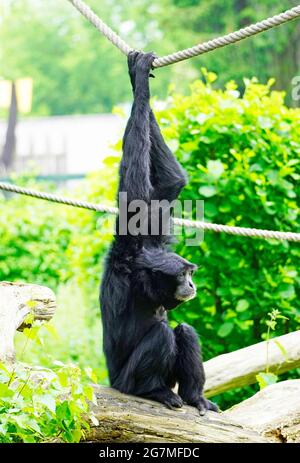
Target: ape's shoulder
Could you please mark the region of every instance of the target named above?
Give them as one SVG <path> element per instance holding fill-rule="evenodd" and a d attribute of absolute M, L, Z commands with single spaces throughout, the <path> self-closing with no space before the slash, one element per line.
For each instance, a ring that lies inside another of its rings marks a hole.
<path fill-rule="evenodd" d="M 135 248 L 129 246 L 127 248 L 118 241 L 114 241 L 111 246 L 106 257 L 105 266 L 105 270 L 108 271 L 108 270 L 113 271 L 117 274 L 121 274 L 123 277 L 126 275 L 131 273 L 133 268 L 133 263 L 137 254 L 137 252 Z"/>

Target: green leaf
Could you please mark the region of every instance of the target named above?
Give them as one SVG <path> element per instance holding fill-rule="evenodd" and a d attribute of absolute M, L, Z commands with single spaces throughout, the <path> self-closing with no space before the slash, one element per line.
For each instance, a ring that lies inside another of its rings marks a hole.
<path fill-rule="evenodd" d="M 250 306 L 249 302 L 245 299 L 240 299 L 237 304 L 236 309 L 237 312 L 242 312 L 246 311 L 249 307 Z"/>
<path fill-rule="evenodd" d="M 273 127 L 274 123 L 273 122 L 270 118 L 266 117 L 263 117 L 259 116 L 258 119 L 258 124 L 259 124 L 261 128 L 265 129 L 269 129 Z"/>
<path fill-rule="evenodd" d="M 92 381 L 92 382 L 97 383 L 97 375 L 95 371 L 91 368 L 90 367 L 86 367 L 84 370 L 86 374 Z M 172 327 L 175 328 L 176 324 L 175 326 Z"/>
<path fill-rule="evenodd" d="M 94 401 L 94 390 L 92 386 L 90 385 L 85 385 L 83 389 L 83 391 L 87 399 L 91 401 Z"/>
<path fill-rule="evenodd" d="M 277 346 L 283 355 L 286 361 L 287 361 L 288 363 L 289 359 L 288 353 L 282 344 L 276 339 L 273 340 L 274 342 Z"/>
<path fill-rule="evenodd" d="M 204 209 L 205 213 L 205 216 L 211 218 L 217 215 L 218 214 L 218 210 L 216 206 L 210 202 L 206 200 Z"/>
<path fill-rule="evenodd" d="M 227 337 L 232 331 L 234 327 L 234 324 L 231 322 L 226 322 L 222 324 L 218 330 L 217 335 L 223 338 Z"/>
<path fill-rule="evenodd" d="M 35 402 L 43 405 L 47 408 L 53 413 L 55 414 L 56 410 L 56 403 L 55 399 L 52 395 L 48 394 L 44 395 L 41 395 L 35 396 Z"/>
<path fill-rule="evenodd" d="M 30 300 L 26 302 L 27 307 L 31 309 L 32 309 L 36 308 L 37 304 L 37 301 L 33 300 Z M 29 313 L 28 315 L 30 315 Z M 31 322 L 32 324 L 32 321 Z"/>
<path fill-rule="evenodd" d="M 7 384 L 0 383 L 0 398 L 14 397 L 14 391 L 9 388 Z"/>
<path fill-rule="evenodd" d="M 206 197 L 210 197 L 214 196 L 217 192 L 216 188 L 214 186 L 210 185 L 206 186 L 203 186 L 199 188 L 199 192 L 202 196 Z"/>
<path fill-rule="evenodd" d="M 92 412 L 89 416 L 90 419 L 95 426 L 99 426 L 99 421 Z"/>
<path fill-rule="evenodd" d="M 222 175 L 224 171 L 224 168 L 223 163 L 217 160 L 209 160 L 207 163 L 208 174 L 215 179 L 217 179 Z"/>
<path fill-rule="evenodd" d="M 69 377 L 68 373 L 64 370 L 57 372 L 57 375 L 59 379 L 61 386 L 66 387 L 69 385 Z"/>
<path fill-rule="evenodd" d="M 279 377 L 272 373 L 270 373 L 260 372 L 257 376 L 256 374 L 256 378 L 259 384 L 260 389 L 262 389 L 269 385 L 273 384 L 277 382 L 278 378 Z"/>
<path fill-rule="evenodd" d="M 37 325 L 29 328 L 25 328 L 23 331 L 23 335 L 29 339 L 32 340 L 37 341 L 35 342 L 39 343 L 41 342 L 38 337 L 38 334 L 41 328 L 42 327 Z"/>
<path fill-rule="evenodd" d="M 70 409 L 70 407 L 68 401 L 65 400 L 60 404 L 56 406 L 56 414 L 57 418 L 63 422 L 70 419 L 72 415 Z"/>
<path fill-rule="evenodd" d="M 52 337 L 58 340 L 59 338 L 59 336 L 56 328 L 53 324 L 49 323 L 44 323 L 43 326 L 49 333 Z"/>
<path fill-rule="evenodd" d="M 31 312 L 29 313 L 28 313 L 24 320 L 24 324 L 27 325 L 32 325 L 34 321 L 34 314 L 35 313 Z M 35 301 L 29 301 L 27 304 L 28 306 L 29 302 L 37 302 Z"/>

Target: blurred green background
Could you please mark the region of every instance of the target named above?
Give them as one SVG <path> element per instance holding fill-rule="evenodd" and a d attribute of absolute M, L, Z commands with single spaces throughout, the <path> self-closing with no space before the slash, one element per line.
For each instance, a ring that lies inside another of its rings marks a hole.
<path fill-rule="evenodd" d="M 190 182 L 182 194 L 182 199 L 205 199 L 205 220 L 232 225 L 299 232 L 300 111 L 292 97 L 292 79 L 300 73 L 300 21 L 295 21 L 235 45 L 158 70 L 152 84 L 152 95 L 166 102 L 164 109 L 157 112 L 167 140 L 189 175 Z M 21 197 L 8 197 L 0 194 L 0 280 L 22 281 L 47 285 L 58 295 L 58 310 L 53 322 L 58 332 L 57 339 L 44 332 L 45 347 L 35 346 L 25 354 L 25 361 L 49 366 L 54 359 L 66 362 L 70 359 L 83 367 L 90 366 L 97 370 L 101 382 L 108 383 L 101 345 L 101 325 L 98 303 L 98 290 L 105 253 L 111 239 L 112 217 Z M 33 116 L 111 112 L 114 106 L 131 100 L 126 59 L 65 1 L 49 0 L 45 3 L 34 0 L 3 0 L 0 7 L 0 77 L 13 80 L 25 75 L 34 78 Z M 176 246 L 176 251 L 200 266 L 195 278 L 198 290 L 197 297 L 172 313 L 171 325 L 184 321 L 193 325 L 201 338 L 205 359 L 261 341 L 266 337 L 268 312 L 276 308 L 289 319 L 279 320 L 275 334 L 280 335 L 299 328 L 300 316 L 298 263 L 300 252 L 298 244 L 236 237 L 206 232 L 204 241 L 195 247 L 187 247 L 183 236 Z M 297 1 L 211 0 L 167 0 L 148 2 L 141 0 L 123 1 L 89 0 L 88 4 L 131 45 L 163 55 L 229 32 L 294 6 Z M 115 154 L 106 158 L 103 169 L 90 175 L 78 185 L 71 196 L 112 205 L 115 201 L 120 144 L 115 147 Z M 227 393 L 215 399 L 224 408 L 252 394 L 255 386 Z M 21 184 L 55 192 L 56 185 L 41 185 L 25 174 L 14 180 Z M 0 110 L 0 116 L 7 117 L 7 112 Z M 288 377 L 300 374 L 294 371 Z"/>

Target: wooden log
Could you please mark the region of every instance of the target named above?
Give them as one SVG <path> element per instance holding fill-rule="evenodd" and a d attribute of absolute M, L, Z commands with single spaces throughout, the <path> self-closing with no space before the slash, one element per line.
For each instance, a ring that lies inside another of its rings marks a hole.
<path fill-rule="evenodd" d="M 52 318 L 56 308 L 56 299 L 52 290 L 44 286 L 6 282 L 0 282 L 0 361 L 11 362 L 15 360 L 14 343 L 15 330 L 24 328 L 23 322 L 29 313 L 33 313 L 36 320 L 49 320 Z"/>
<path fill-rule="evenodd" d="M 99 422 L 97 426 L 93 424 L 90 432 L 85 437 L 85 441 L 123 443 L 127 442 L 162 443 L 242 443 L 269 442 L 268 440 L 246 426 L 237 423 L 221 414 L 209 412 L 202 418 L 194 407 L 185 406 L 180 409 L 170 410 L 156 402 L 120 393 L 113 389 L 102 386 L 94 386 L 97 397 L 97 406 L 92 407 L 93 411 Z"/>
<path fill-rule="evenodd" d="M 223 413 L 223 416 L 230 418 L 239 423 L 256 430 L 267 438 L 277 442 L 300 443 L 300 379 L 295 380 L 290 380 L 271 385 L 263 389 L 252 397 L 233 407 L 229 410 Z"/>
<path fill-rule="evenodd" d="M 266 369 L 267 359 L 267 341 L 265 341 L 233 352 L 216 357 L 204 363 L 206 375 L 205 393 L 207 398 L 235 388 L 255 383 L 257 374 Z M 268 359 L 269 371 L 278 374 L 300 367 L 300 331 L 296 331 L 270 340 L 268 350 Z"/>

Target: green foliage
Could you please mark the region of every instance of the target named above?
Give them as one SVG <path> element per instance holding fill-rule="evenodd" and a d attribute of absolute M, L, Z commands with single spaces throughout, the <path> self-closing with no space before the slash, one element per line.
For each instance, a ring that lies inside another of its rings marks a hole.
<path fill-rule="evenodd" d="M 29 443 L 50 441 L 79 442 L 85 430 L 90 430 L 88 418 L 97 423 L 97 420 L 89 410 L 88 400 L 96 403 L 93 389 L 90 382 L 98 380 L 91 369 L 87 368 L 83 371 L 73 364 L 65 365 L 61 362 L 55 361 L 52 369 L 41 367 L 32 368 L 23 364 L 17 364 L 13 367 L 0 363 L 0 443 L 7 443 L 20 442 Z M 24 334 L 27 339 L 25 345 L 26 349 L 29 340 L 41 344 L 39 333 L 41 326 L 37 324 L 24 330 Z M 51 326 L 47 324 L 48 331 L 52 331 Z"/>
<path fill-rule="evenodd" d="M 268 317 L 269 317 L 266 321 L 267 331 L 264 336 L 267 343 L 266 346 L 266 364 L 265 371 L 257 374 L 256 378 L 259 384 L 260 390 L 269 385 L 278 382 L 278 377 L 276 374 L 269 372 L 269 344 L 271 336 L 271 329 L 274 333 L 279 319 L 288 320 L 288 317 L 281 315 L 280 311 L 276 309 L 273 309 L 272 312 L 268 313 Z M 277 340 L 273 340 L 279 349 L 283 357 L 283 360 L 288 361 L 288 354 L 286 350 L 282 344 Z"/>
<path fill-rule="evenodd" d="M 1 220 L 0 233 L 0 280 L 14 280 L 33 281 L 38 284 L 45 284 L 51 287 L 55 287 L 58 281 L 63 277 L 62 273 L 69 265 L 66 258 L 66 252 L 71 240 L 71 226 L 62 215 L 57 216 L 53 207 L 47 207 L 41 202 L 32 203 L 32 200 L 19 197 L 7 201 L 0 195 Z"/>
<path fill-rule="evenodd" d="M 189 173 L 189 183 L 183 192 L 181 199 L 205 199 L 205 220 L 230 225 L 280 230 L 299 231 L 299 209 L 296 199 L 299 194 L 300 162 L 300 134 L 299 129 L 300 111 L 285 107 L 282 93 L 271 91 L 272 80 L 266 85 L 261 85 L 255 80 L 245 80 L 246 90 L 241 98 L 234 82 L 229 82 L 224 91 L 214 89 L 212 84 L 216 79 L 216 75 L 203 70 L 207 85 L 200 81 L 193 83 L 190 95 L 171 94 L 167 108 L 159 114 L 171 147 L 177 144 L 176 156 Z M 187 247 L 183 238 L 176 247 L 178 252 L 199 265 L 199 269 L 195 277 L 198 290 L 198 297 L 170 314 L 176 322 L 185 321 L 194 325 L 201 336 L 206 358 L 237 349 L 254 343 L 265 337 L 265 321 L 272 309 L 279 309 L 283 315 L 278 321 L 277 334 L 283 334 L 290 330 L 299 328 L 300 317 L 298 264 L 300 253 L 298 245 L 271 240 L 248 239 L 210 232 L 206 232 L 204 241 L 195 247 Z"/>
<path fill-rule="evenodd" d="M 86 420 L 88 413 L 88 400 L 95 400 L 92 386 L 85 379 L 86 375 L 76 366 L 71 364 L 67 365 L 60 363 L 51 370 L 40 367 L 36 369 L 32 368 L 26 368 L 19 366 L 12 370 L 0 363 L 0 443 L 24 442 L 28 443 L 46 441 L 58 439 L 68 442 L 78 442 L 82 436 L 84 428 L 88 430 L 89 426 Z"/>

